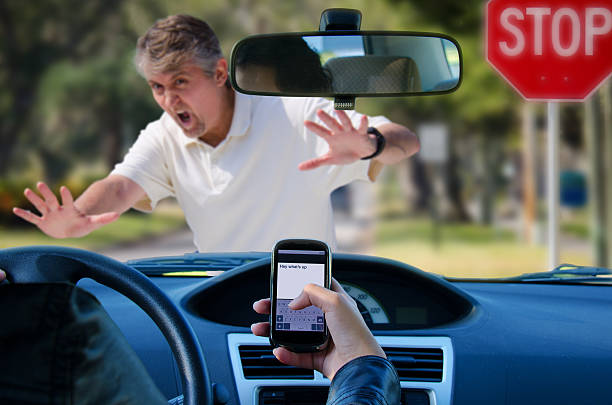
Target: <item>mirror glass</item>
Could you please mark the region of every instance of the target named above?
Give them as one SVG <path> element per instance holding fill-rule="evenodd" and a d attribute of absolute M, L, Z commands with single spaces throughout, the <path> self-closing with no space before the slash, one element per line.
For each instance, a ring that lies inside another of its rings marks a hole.
<path fill-rule="evenodd" d="M 331 96 L 342 95 L 353 96 L 384 95 L 389 96 L 448 92 L 458 88 L 461 75 L 461 54 L 457 44 L 447 37 L 405 33 L 379 33 L 339 34 L 328 32 L 324 33 L 264 35 L 249 37 L 236 44 L 232 53 L 230 74 L 232 83 L 237 90 L 251 94 L 302 96 Z"/>

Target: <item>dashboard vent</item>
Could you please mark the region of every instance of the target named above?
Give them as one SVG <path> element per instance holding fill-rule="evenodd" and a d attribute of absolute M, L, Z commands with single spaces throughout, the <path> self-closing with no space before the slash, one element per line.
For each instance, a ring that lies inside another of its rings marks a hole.
<path fill-rule="evenodd" d="M 246 379 L 314 379 L 314 372 L 310 370 L 298 368 L 280 363 L 274 356 L 270 345 L 239 345 L 239 351 L 243 374 Z"/>
<path fill-rule="evenodd" d="M 394 366 L 398 374 L 401 381 L 441 382 L 443 369 L 443 353 L 442 349 L 434 348 L 414 348 L 392 347 L 382 347 L 388 358 Z"/>

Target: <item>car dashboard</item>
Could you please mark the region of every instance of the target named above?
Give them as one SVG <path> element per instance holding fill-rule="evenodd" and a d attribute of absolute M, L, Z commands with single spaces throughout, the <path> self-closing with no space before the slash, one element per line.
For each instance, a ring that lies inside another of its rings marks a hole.
<path fill-rule="evenodd" d="M 369 256 L 335 254 L 331 272 L 355 300 L 365 320 L 398 372 L 402 389 L 402 404 L 605 403 L 612 392 L 605 380 L 612 361 L 612 327 L 609 321 L 612 297 L 607 285 L 588 285 L 448 280 L 399 262 Z M 224 266 L 204 265 L 180 258 L 130 264 L 155 276 L 150 277 L 183 311 L 199 339 L 212 381 L 226 390 L 229 404 L 316 404 L 325 402 L 330 381 L 319 373 L 283 365 L 273 357 L 269 341 L 250 333 L 250 324 L 268 319 L 252 310 L 253 301 L 269 296 L 270 254 L 253 254 Z M 82 280 L 78 285 L 96 296 L 122 331 L 165 396 L 171 398 L 181 394 L 180 378 L 168 344 L 153 322 L 134 304 L 119 294 L 90 280 Z"/>

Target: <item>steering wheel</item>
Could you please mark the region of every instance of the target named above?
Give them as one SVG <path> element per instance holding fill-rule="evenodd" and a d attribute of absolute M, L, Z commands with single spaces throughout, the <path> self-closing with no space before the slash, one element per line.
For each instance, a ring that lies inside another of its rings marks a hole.
<path fill-rule="evenodd" d="M 8 280 L 15 283 L 77 282 L 83 278 L 90 278 L 122 294 L 143 309 L 163 333 L 170 346 L 178 365 L 181 376 L 185 405 L 213 405 L 213 393 L 208 372 L 204 360 L 202 351 L 195 334 L 188 322 L 173 302 L 154 284 L 144 275 L 127 265 L 99 254 L 80 249 L 51 246 L 32 246 L 0 250 L 0 267 L 6 272 Z"/>

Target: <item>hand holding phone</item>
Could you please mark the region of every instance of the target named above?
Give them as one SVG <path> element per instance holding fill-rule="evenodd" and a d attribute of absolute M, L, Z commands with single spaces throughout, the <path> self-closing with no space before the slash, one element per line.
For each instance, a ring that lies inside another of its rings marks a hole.
<path fill-rule="evenodd" d="M 329 247 L 324 242 L 307 239 L 288 239 L 280 241 L 274 246 L 271 263 L 271 289 L 270 343 L 276 347 L 284 347 L 293 352 L 312 352 L 321 350 L 326 346 L 328 339 L 328 331 L 323 310 L 312 305 L 298 310 L 289 307 L 289 303 L 301 294 L 305 286 L 309 284 L 315 284 L 329 289 L 331 281 L 331 253 Z"/>
<path fill-rule="evenodd" d="M 298 367 L 316 369 L 322 373 L 331 380 L 342 366 L 356 358 L 369 355 L 374 355 L 385 358 L 385 354 L 366 325 L 360 313 L 354 300 L 346 293 L 338 282 L 332 279 L 331 290 L 314 285 L 308 285 L 300 296 L 293 301 L 292 307 L 300 308 L 311 305 L 315 305 L 325 313 L 330 335 L 330 339 L 325 350 L 312 353 L 297 353 L 290 351 L 283 347 L 275 348 L 273 353 L 282 363 Z M 253 307 L 256 312 L 262 314 L 271 314 L 271 300 L 266 298 L 255 302 Z M 270 331 L 270 325 L 267 321 L 251 325 L 252 332 L 258 336 L 268 336 Z"/>

